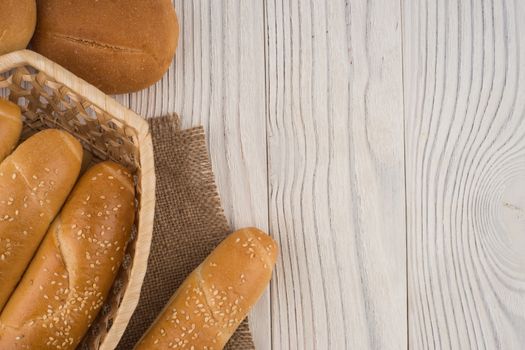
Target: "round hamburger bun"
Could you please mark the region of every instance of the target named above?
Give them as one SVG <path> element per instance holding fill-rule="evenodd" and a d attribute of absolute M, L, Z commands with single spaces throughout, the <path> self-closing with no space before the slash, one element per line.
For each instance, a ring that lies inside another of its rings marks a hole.
<path fill-rule="evenodd" d="M 33 49 L 61 65 L 108 94 L 116 94 L 134 92 L 145 88 L 160 80 L 171 64 L 178 43 L 179 28 L 175 10 L 170 0 L 99 0 L 95 1 L 81 0 L 38 0 L 38 23 L 32 43 Z"/>
<path fill-rule="evenodd" d="M 35 0 L 0 0 L 0 55 L 26 48 L 34 32 L 36 23 L 36 5 Z"/>

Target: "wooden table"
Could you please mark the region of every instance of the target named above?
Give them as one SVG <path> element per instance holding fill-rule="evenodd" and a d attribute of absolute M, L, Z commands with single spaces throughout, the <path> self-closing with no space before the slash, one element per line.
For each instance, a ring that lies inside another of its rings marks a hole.
<path fill-rule="evenodd" d="M 525 340 L 525 2 L 521 0 L 398 0 L 264 0 L 175 0 L 183 32 L 175 61 L 166 78 L 146 91 L 118 99 L 147 118 L 177 111 L 185 127 L 204 125 L 222 200 L 232 227 L 255 225 L 267 230 L 279 242 L 282 252 L 271 288 L 252 314 L 251 321 L 258 349 L 524 349 Z"/>

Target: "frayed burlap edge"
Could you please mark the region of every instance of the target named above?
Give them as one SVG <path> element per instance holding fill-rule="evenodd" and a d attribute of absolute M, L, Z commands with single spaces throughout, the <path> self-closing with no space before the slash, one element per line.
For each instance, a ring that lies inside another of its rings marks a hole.
<path fill-rule="evenodd" d="M 156 194 L 157 198 L 153 237 L 148 267 L 138 306 L 117 349 L 127 350 L 132 349 L 163 308 L 169 299 L 188 274 L 202 262 L 205 258 L 230 231 L 218 194 L 207 149 L 203 127 L 181 130 L 178 116 L 166 116 L 159 118 L 151 119 L 150 124 L 153 141 L 157 182 Z M 246 319 L 225 347 L 230 350 L 251 350 L 256 349 Z"/>

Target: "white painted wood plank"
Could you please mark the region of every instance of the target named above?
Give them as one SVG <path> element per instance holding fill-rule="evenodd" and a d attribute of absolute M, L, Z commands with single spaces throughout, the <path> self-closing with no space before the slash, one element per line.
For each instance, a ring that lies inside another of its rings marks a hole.
<path fill-rule="evenodd" d="M 272 349 L 403 349 L 407 348 L 405 219 L 401 39 L 400 2 L 387 1 L 335 1 L 267 0 L 267 91 L 269 103 L 270 229 L 281 245 L 282 251 L 272 289 Z"/>
<path fill-rule="evenodd" d="M 404 31 L 404 66 L 406 129 L 409 323 L 409 342 L 412 349 L 523 349 L 525 342 L 525 50 L 525 3 L 519 0 L 419 1 L 404 0 L 403 5 Z"/>
<path fill-rule="evenodd" d="M 120 101 L 145 117 L 153 117 L 175 112 L 181 114 L 183 127 L 203 125 L 206 130 L 212 162 L 224 209 L 232 227 L 257 226 L 268 231 L 267 159 L 266 148 L 264 10 L 262 2 L 230 0 L 226 1 L 204 0 L 200 1 L 176 0 L 174 3 L 179 16 L 181 35 L 176 58 L 167 76 L 153 87 L 138 93 L 117 97 Z M 257 349 L 270 349 L 270 315 L 269 292 L 257 305 L 250 318 Z"/>

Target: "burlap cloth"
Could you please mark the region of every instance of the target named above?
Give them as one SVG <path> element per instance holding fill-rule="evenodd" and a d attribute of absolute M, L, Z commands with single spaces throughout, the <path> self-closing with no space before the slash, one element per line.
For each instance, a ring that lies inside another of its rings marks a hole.
<path fill-rule="evenodd" d="M 150 120 L 150 124 L 153 140 L 157 186 L 156 191 L 156 209 L 152 245 L 146 274 L 138 306 L 117 349 L 131 350 L 160 312 L 181 283 L 206 257 L 230 231 L 228 224 L 221 207 L 207 150 L 204 130 L 200 127 L 181 131 L 178 118 L 174 115 Z M 245 320 L 227 345 L 226 349 L 250 350 L 255 349 L 247 321 Z"/>

